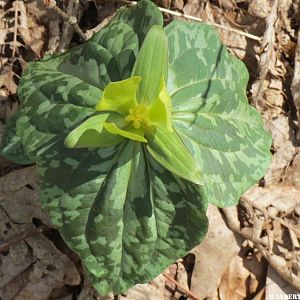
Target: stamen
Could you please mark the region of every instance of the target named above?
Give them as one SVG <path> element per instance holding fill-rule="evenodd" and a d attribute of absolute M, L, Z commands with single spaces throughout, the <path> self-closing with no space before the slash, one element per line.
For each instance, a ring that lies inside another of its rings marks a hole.
<path fill-rule="evenodd" d="M 140 105 L 129 109 L 129 113 L 124 119 L 125 122 L 128 123 L 132 123 L 132 126 L 136 129 L 142 128 L 146 128 L 151 126 L 151 121 L 148 115 L 148 112 L 147 107 Z"/>

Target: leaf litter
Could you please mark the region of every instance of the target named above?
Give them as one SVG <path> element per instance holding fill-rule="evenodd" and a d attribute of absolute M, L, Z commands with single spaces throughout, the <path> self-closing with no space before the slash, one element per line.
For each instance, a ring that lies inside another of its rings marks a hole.
<path fill-rule="evenodd" d="M 250 73 L 248 96 L 251 102 L 261 112 L 267 129 L 273 134 L 273 161 L 264 179 L 245 194 L 239 206 L 222 211 L 214 207 L 209 207 L 210 230 L 204 242 L 192 250 L 190 255 L 178 261 L 150 283 L 137 285 L 117 299 L 188 299 L 184 290 L 188 290 L 199 299 L 209 297 L 213 299 L 268 299 L 269 295 L 280 293 L 295 293 L 300 286 L 299 248 L 300 228 L 300 204 L 299 97 L 298 84 L 300 80 L 299 63 L 299 5 L 298 1 L 287 0 L 277 1 L 249 0 L 203 1 L 188 0 L 184 1 L 156 1 L 160 6 L 238 30 L 245 31 L 263 38 L 261 43 L 225 29 L 217 29 L 230 52 L 245 62 Z M 1 159 L 0 198 L 0 240 L 0 299 L 114 299 L 113 295 L 100 298 L 84 279 L 84 273 L 76 255 L 69 250 L 49 222 L 46 213 L 41 211 L 38 199 L 37 180 L 34 167 L 23 168 Z M 60 47 L 63 36 L 65 49 L 79 42 L 72 30 L 62 31 L 68 26 L 52 12 L 45 9 L 40 2 L 16 1 L 0 1 L 0 40 L 1 56 L 0 89 L 2 129 L 10 114 L 17 109 L 16 87 L 26 62 L 41 58 L 46 53 L 62 51 Z M 81 18 L 82 29 L 89 30 L 102 24 L 114 13 L 118 5 L 112 5 L 110 1 L 89 1 L 78 6 L 77 1 L 60 1 L 56 3 L 68 13 L 74 13 Z M 165 14 L 166 21 L 178 18 L 169 14 Z M 93 14 L 89 21 L 84 17 L 89 14 Z M 175 282 L 171 281 L 167 277 L 174 278 Z"/>

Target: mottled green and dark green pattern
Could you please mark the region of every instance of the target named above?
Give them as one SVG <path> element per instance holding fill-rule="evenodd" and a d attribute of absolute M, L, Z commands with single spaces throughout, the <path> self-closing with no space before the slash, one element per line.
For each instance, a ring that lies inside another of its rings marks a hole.
<path fill-rule="evenodd" d="M 270 162 L 271 154 L 269 150 L 271 145 L 271 136 L 263 128 L 261 117 L 256 109 L 248 104 L 245 92 L 248 80 L 248 73 L 243 63 L 229 54 L 227 50 L 222 44 L 216 32 L 208 25 L 175 21 L 166 27 L 169 47 L 169 78 L 167 86 L 172 99 L 173 109 L 172 117 L 174 129 L 178 132 L 183 141 L 199 164 L 203 172 L 205 184 L 199 188 L 210 203 L 223 207 L 232 205 L 236 205 L 241 194 L 263 176 Z"/>
<path fill-rule="evenodd" d="M 206 204 L 198 190 L 196 185 L 182 180 L 161 167 L 152 159 L 147 156 L 143 144 L 136 142 L 125 142 L 114 148 L 105 148 L 94 151 L 65 149 L 63 143 L 55 145 L 53 151 L 50 147 L 38 160 L 40 175 L 42 181 L 41 192 L 41 198 L 45 209 L 50 212 L 51 219 L 59 228 L 61 233 L 72 249 L 79 253 L 85 267 L 92 278 L 95 287 L 103 294 L 113 291 L 117 293 L 125 290 L 134 284 L 149 281 L 180 256 L 184 255 L 204 237 L 207 229 Z M 60 177 L 56 176 L 58 167 L 60 171 Z"/>
<path fill-rule="evenodd" d="M 30 64 L 22 78 L 18 92 L 22 102 L 21 109 L 11 121 L 2 142 L 1 154 L 20 163 L 36 162 L 41 181 L 41 202 L 67 243 L 82 259 L 83 265 L 93 284 L 101 294 L 122 292 L 137 283 L 147 282 L 159 274 L 170 264 L 201 242 L 207 230 L 206 210 L 208 201 L 219 206 L 236 204 L 241 194 L 262 176 L 270 162 L 270 136 L 264 131 L 259 113 L 248 104 L 245 92 L 248 76 L 243 64 L 229 55 L 213 29 L 207 25 L 175 21 L 166 27 L 169 46 L 169 63 L 167 87 L 173 102 L 172 124 L 179 142 L 183 142 L 201 167 L 205 184 L 200 186 L 184 180 L 165 169 L 151 155 L 143 143 L 127 140 L 111 148 L 88 149 L 70 149 L 65 147 L 64 142 L 67 134 L 94 113 L 105 86 L 112 81 L 118 81 L 132 76 L 132 70 L 141 45 L 149 29 L 154 25 L 162 25 L 162 15 L 151 1 L 142 0 L 133 8 L 120 10 L 111 23 L 86 43 L 60 55 Z M 164 139 L 157 134 L 156 138 L 162 147 Z"/>

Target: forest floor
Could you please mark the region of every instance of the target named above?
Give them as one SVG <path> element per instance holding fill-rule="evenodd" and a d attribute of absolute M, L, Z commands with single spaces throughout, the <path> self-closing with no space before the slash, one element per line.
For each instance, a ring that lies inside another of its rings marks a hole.
<path fill-rule="evenodd" d="M 178 18 L 189 20 L 191 16 L 216 27 L 223 42 L 233 55 L 244 61 L 250 74 L 248 93 L 249 102 L 260 111 L 266 129 L 272 133 L 273 141 L 272 149 L 273 160 L 264 178 L 243 195 L 238 206 L 221 210 L 211 205 L 208 210 L 209 231 L 203 243 L 195 248 L 185 257 L 180 259 L 150 283 L 137 285 L 122 295 L 99 297 L 84 278 L 79 258 L 65 245 L 58 232 L 51 225 L 46 213 L 41 210 L 38 197 L 38 183 L 34 166 L 24 168 L 0 157 L 0 300 L 34 300 L 55 299 L 59 300 L 120 299 L 124 300 L 211 299 L 233 300 L 244 299 L 285 299 L 284 295 L 300 295 L 300 92 L 300 8 L 299 0 L 156 0 L 157 5 L 166 9 L 164 13 L 166 23 Z M 0 137 L 9 117 L 18 109 L 19 103 L 16 92 L 19 79 L 28 62 L 42 58 L 45 54 L 60 53 L 79 43 L 79 38 L 70 25 L 62 20 L 54 11 L 46 8 L 42 1 L 0 0 Z M 88 1 L 60 0 L 56 4 L 70 15 L 76 16 L 83 32 L 96 28 L 103 27 L 121 5 L 129 5 L 131 1 L 92 0 Z"/>

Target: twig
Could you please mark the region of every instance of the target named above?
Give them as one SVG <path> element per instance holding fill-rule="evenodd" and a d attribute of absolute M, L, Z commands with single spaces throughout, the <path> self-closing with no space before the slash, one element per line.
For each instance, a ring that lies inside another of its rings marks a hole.
<path fill-rule="evenodd" d="M 55 0 L 44 0 L 44 5 L 50 9 L 51 9 L 57 13 L 62 19 L 70 24 L 78 34 L 83 41 L 86 41 L 87 39 L 86 35 L 83 32 L 79 26 L 77 22 L 77 18 L 73 16 L 71 16 L 67 14 L 58 7 Z"/>
<path fill-rule="evenodd" d="M 277 255 L 273 254 L 272 250 L 269 250 L 263 246 L 259 239 L 254 239 L 251 232 L 241 230 L 238 219 L 236 209 L 235 207 L 231 208 L 226 208 L 222 209 L 227 221 L 227 223 L 230 229 L 253 243 L 255 248 L 257 248 L 273 269 L 284 279 L 297 289 L 300 290 L 300 278 L 287 269 L 286 263 L 282 257 Z"/>
<path fill-rule="evenodd" d="M 88 38 L 89 38 L 95 33 L 99 31 L 103 28 L 115 17 L 116 13 L 115 11 L 112 15 L 106 18 L 100 23 L 98 25 L 91 29 L 86 31 L 85 33 Z"/>
<path fill-rule="evenodd" d="M 259 84 L 256 92 L 253 97 L 253 101 L 255 105 L 260 98 L 263 92 L 264 92 L 263 85 L 265 79 L 270 67 L 272 51 L 274 51 L 275 33 L 275 23 L 277 19 L 277 16 L 279 0 L 274 0 L 271 12 L 266 21 L 266 29 L 263 38 L 262 37 L 261 50 L 262 54 L 260 60 L 259 66 L 260 70 L 259 77 Z"/>
<path fill-rule="evenodd" d="M 187 290 L 183 287 L 173 278 L 169 275 L 165 273 L 163 273 L 163 276 L 173 283 L 185 294 L 190 298 L 196 300 L 201 300 L 201 299 L 191 292 Z"/>
<path fill-rule="evenodd" d="M 261 42 L 261 37 L 255 36 L 257 35 L 250 34 L 246 32 L 232 28 L 220 24 L 209 22 L 205 22 L 205 23 L 221 29 L 233 32 L 244 36 L 257 41 Z M 204 23 L 204 22 L 201 18 L 198 18 L 187 14 L 174 11 L 165 8 L 159 7 L 158 7 L 160 11 L 172 15 L 185 18 L 191 20 L 198 22 Z M 136 5 L 137 3 L 136 1 L 124 0 L 120 0 L 123 2 L 130 5 Z"/>
<path fill-rule="evenodd" d="M 60 44 L 60 51 L 63 52 L 67 49 L 68 49 L 70 43 L 74 32 L 74 28 L 67 22 L 64 22 L 62 30 L 62 34 Z M 81 8 L 80 1 L 76 0 L 69 0 L 67 4 L 67 6 L 65 10 L 66 14 L 74 16 L 78 17 L 77 18 L 77 23 L 81 21 L 80 20 L 82 13 Z M 85 32 L 84 34 L 87 39 L 87 36 Z"/>

